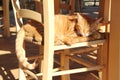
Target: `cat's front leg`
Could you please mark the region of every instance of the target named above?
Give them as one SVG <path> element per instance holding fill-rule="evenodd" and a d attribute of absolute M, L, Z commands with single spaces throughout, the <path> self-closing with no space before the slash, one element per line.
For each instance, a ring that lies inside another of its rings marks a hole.
<path fill-rule="evenodd" d="M 63 41 L 64 44 L 70 46 L 73 44 L 72 41 L 73 40 L 69 37 L 70 38 L 66 37 L 68 38 L 64 38 Z"/>
<path fill-rule="evenodd" d="M 70 45 L 81 42 L 89 41 L 91 39 L 87 37 L 76 36 L 78 37 L 68 37 L 64 39 L 64 43 L 70 46 Z"/>
<path fill-rule="evenodd" d="M 89 37 L 83 37 L 79 36 L 78 38 L 77 36 L 77 40 L 80 42 L 84 42 L 89 41 L 92 39 Z"/>

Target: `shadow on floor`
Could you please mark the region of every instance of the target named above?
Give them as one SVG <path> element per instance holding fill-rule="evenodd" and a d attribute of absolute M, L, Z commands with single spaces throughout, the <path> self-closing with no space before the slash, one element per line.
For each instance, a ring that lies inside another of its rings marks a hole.
<path fill-rule="evenodd" d="M 19 80 L 17 79 L 18 75 L 18 69 L 17 71 L 18 67 L 18 62 L 15 54 L 3 54 L 5 55 L 1 55 L 0 58 L 0 74 L 2 79 L 5 80 Z M 0 78 L 0 80 L 1 80 L 1 79 Z"/>

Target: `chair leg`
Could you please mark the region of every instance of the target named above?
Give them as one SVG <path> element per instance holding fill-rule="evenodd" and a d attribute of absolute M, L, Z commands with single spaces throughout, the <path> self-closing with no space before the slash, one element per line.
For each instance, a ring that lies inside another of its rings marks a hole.
<path fill-rule="evenodd" d="M 43 59 L 41 60 L 39 61 L 41 61 L 39 65 L 40 66 L 39 70 L 40 68 L 40 72 L 43 72 L 43 64 L 44 66 L 43 61 L 44 63 Z M 39 51 L 40 49 L 39 54 L 43 54 L 44 48 L 43 46 L 40 46 Z"/>
<path fill-rule="evenodd" d="M 19 66 L 19 80 L 27 80 L 25 74 L 22 69 L 20 65 Z"/>
<path fill-rule="evenodd" d="M 61 61 L 60 65 L 61 63 L 62 70 L 69 70 L 69 59 L 70 58 L 66 57 L 66 54 L 70 53 L 69 52 L 69 50 L 64 50 L 63 53 L 60 54 Z M 61 78 L 61 80 L 70 80 L 70 75 L 62 75 Z"/>
<path fill-rule="evenodd" d="M 97 54 L 97 60 L 98 64 L 103 65 L 105 64 L 105 59 L 108 57 L 104 56 L 108 54 L 105 52 L 104 51 L 105 47 L 104 43 L 103 45 L 98 45 L 99 47 Z M 106 77 L 105 78 L 106 74 L 105 76 L 106 73 L 106 66 L 104 66 L 104 68 L 98 71 L 99 80 L 105 80 L 103 79 L 107 80 L 105 79 Z M 106 51 L 106 50 L 105 49 L 105 51 Z"/>
<path fill-rule="evenodd" d="M 98 74 L 99 80 L 102 80 L 102 71 L 99 71 Z"/>

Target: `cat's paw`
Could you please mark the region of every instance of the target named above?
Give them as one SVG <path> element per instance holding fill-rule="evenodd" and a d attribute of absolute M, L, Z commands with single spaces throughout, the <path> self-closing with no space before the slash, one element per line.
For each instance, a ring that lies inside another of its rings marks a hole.
<path fill-rule="evenodd" d="M 35 35 L 34 37 L 34 41 L 38 42 L 42 42 L 42 36 L 40 35 Z"/>
<path fill-rule="evenodd" d="M 101 38 L 101 34 L 100 33 L 96 33 L 92 35 L 92 38 L 96 39 L 100 39 Z"/>
<path fill-rule="evenodd" d="M 63 39 L 63 43 L 68 46 L 70 46 L 76 42 L 72 41 L 75 39 L 72 37 L 67 37 Z"/>

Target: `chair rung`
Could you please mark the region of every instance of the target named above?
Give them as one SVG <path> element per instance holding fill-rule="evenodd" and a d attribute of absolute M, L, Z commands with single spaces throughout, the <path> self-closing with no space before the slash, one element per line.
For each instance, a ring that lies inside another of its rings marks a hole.
<path fill-rule="evenodd" d="M 69 56 L 71 55 L 68 56 L 70 60 L 71 59 L 73 61 L 77 62 L 79 64 L 83 65 L 87 67 L 96 66 L 98 64 L 94 64 L 85 60 L 81 58 L 79 58 L 75 56 Z"/>
<path fill-rule="evenodd" d="M 72 49 L 71 52 L 73 54 L 77 54 L 89 52 L 99 49 L 99 47 L 86 47 L 83 49 L 84 48 L 80 48 L 76 50 L 77 49 Z"/>
<path fill-rule="evenodd" d="M 52 70 L 54 71 L 53 72 L 59 71 L 61 68 L 56 68 Z M 39 73 L 35 75 L 39 76 L 42 76 L 44 74 L 42 73 Z"/>
<path fill-rule="evenodd" d="M 102 45 L 105 41 L 105 39 L 101 39 L 103 40 L 98 40 L 85 42 L 76 43 L 71 45 L 72 46 L 63 45 L 59 45 L 54 47 L 54 50 L 60 50 L 73 48 L 83 47 L 97 44 L 101 44 Z"/>
<path fill-rule="evenodd" d="M 90 71 L 99 70 L 103 68 L 105 66 L 99 65 L 97 66 L 95 66 L 87 68 L 81 68 L 68 70 L 61 71 L 55 72 L 53 71 L 52 77 L 53 76 L 57 76 L 71 74 L 78 73 Z M 44 74 L 42 73 L 39 73 L 35 75 L 39 76 L 42 76 Z"/>
<path fill-rule="evenodd" d="M 86 68 L 81 68 L 68 70 L 56 72 L 53 73 L 53 76 L 57 76 L 62 75 L 71 74 L 84 72 L 91 71 L 98 70 L 103 68 L 103 66 L 99 65 L 97 66 Z"/>

